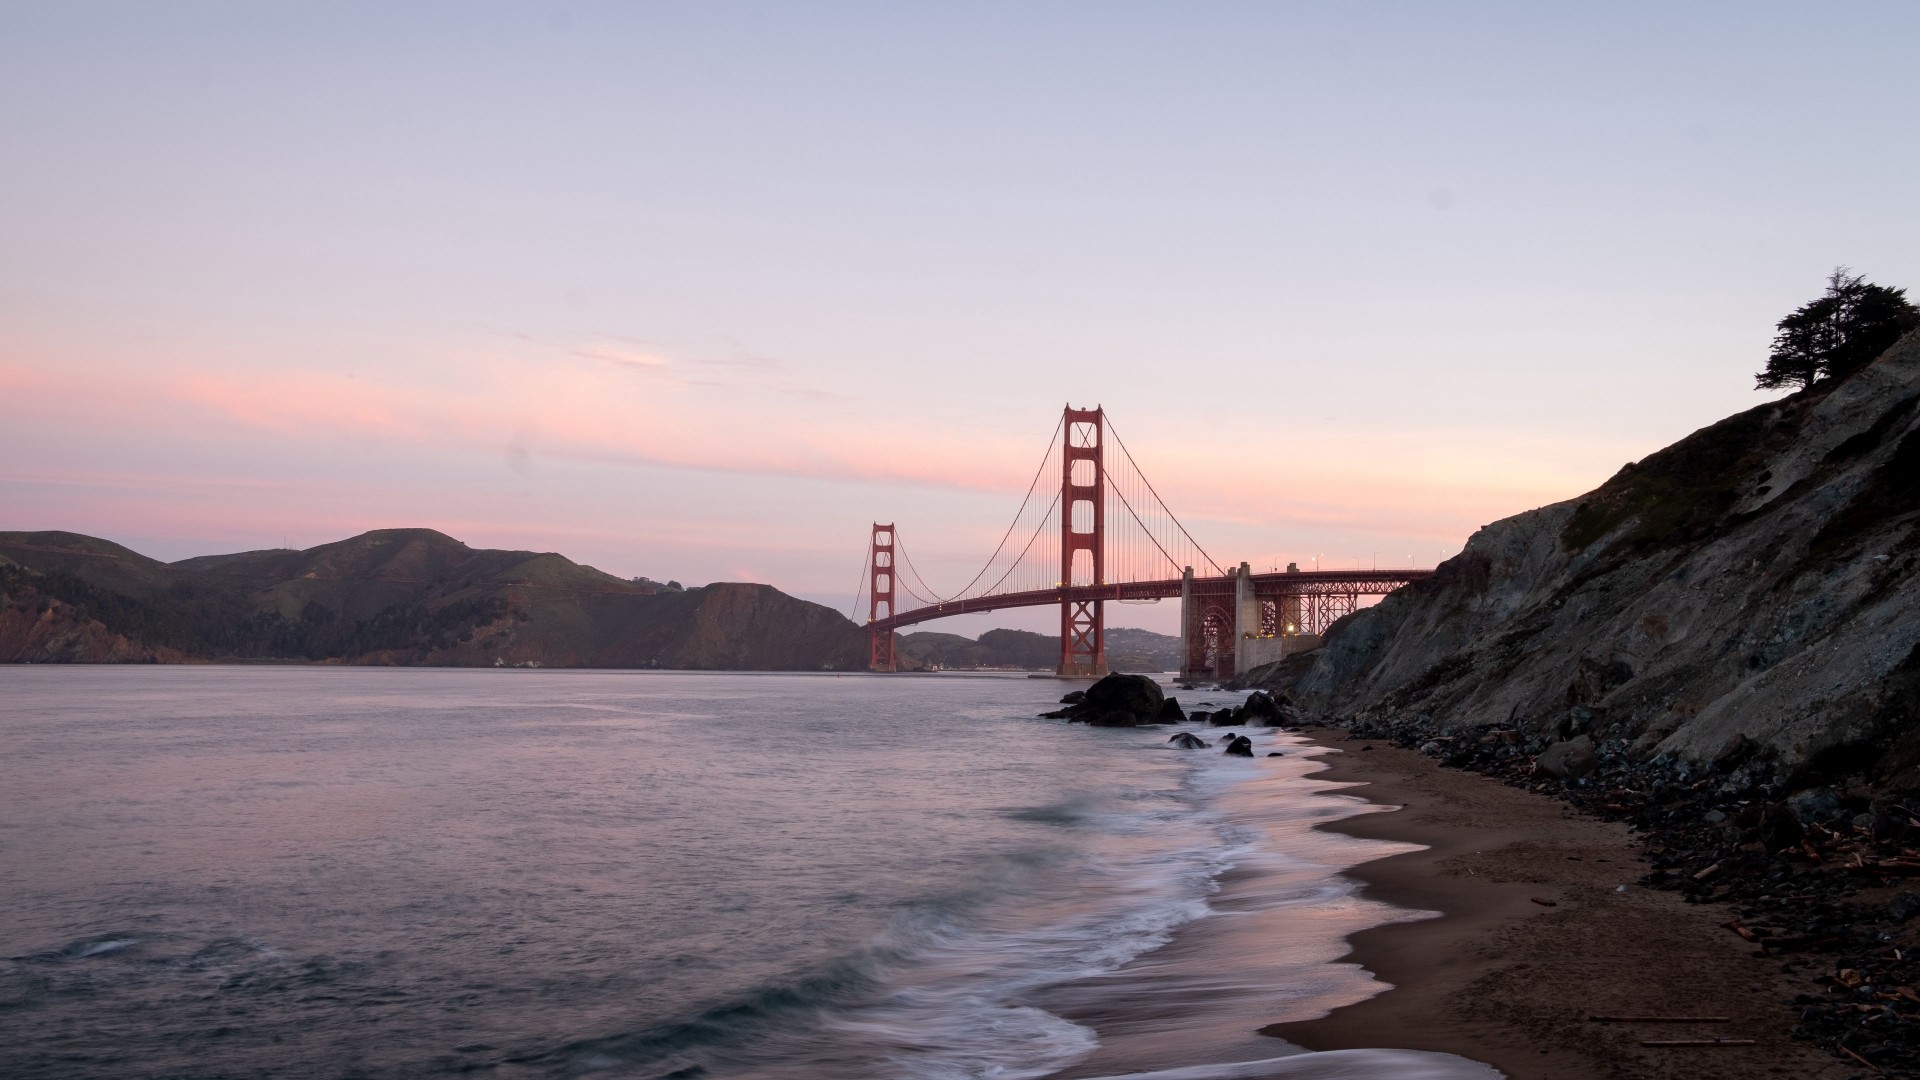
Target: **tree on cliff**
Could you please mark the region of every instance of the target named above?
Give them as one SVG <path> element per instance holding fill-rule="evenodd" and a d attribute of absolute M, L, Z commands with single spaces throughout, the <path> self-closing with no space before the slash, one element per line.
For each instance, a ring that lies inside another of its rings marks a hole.
<path fill-rule="evenodd" d="M 1907 301 L 1904 290 L 1866 283 L 1861 275 L 1848 275 L 1846 266 L 1834 270 L 1825 293 L 1780 320 L 1766 369 L 1756 375 L 1757 388 L 1806 387 L 1822 377 L 1843 378 L 1862 368 L 1920 322 L 1920 309 Z"/>

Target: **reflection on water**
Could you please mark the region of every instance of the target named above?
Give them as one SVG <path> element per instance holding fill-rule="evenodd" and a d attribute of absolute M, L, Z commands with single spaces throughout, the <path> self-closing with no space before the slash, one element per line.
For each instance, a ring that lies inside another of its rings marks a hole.
<path fill-rule="evenodd" d="M 1341 934 L 1388 916 L 1331 874 L 1362 842 L 1307 832 L 1313 819 L 1351 811 L 1313 791 L 1299 757 L 1241 759 L 1165 746 L 1166 729 L 1098 730 L 1033 719 L 1062 689 L 1046 680 L 319 668 L 34 668 L 0 668 L 0 1068 L 10 1077 L 576 1075 L 651 1077 L 1042 1077 L 1066 1068 L 1120 1071 L 1285 1053 L 1286 1044 L 1247 1035 L 1253 1026 L 1372 992 L 1363 973 L 1336 963 Z M 1377 1076 L 1424 1076 L 1429 1063 L 1374 1058 Z"/>

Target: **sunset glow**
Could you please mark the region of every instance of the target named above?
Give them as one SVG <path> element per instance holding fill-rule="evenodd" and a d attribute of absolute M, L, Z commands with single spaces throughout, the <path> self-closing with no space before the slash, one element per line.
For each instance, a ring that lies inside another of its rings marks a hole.
<path fill-rule="evenodd" d="M 1831 34 L 1792 9 L 1746 11 L 1747 35 L 1704 13 L 1649 12 L 1596 24 L 1579 15 L 1403 12 L 1393 20 L 1275 9 L 1064 6 L 1028 13 L 1028 33 L 1008 36 L 949 12 L 762 9 L 747 24 L 720 8 L 586 7 L 561 20 L 517 7 L 198 15 L 134 8 L 110 31 L 55 6 L 19 13 L 0 51 L 7 260 L 0 264 L 0 499 L 7 528 L 87 531 L 165 559 L 267 546 L 310 546 L 376 527 L 433 526 L 476 545 L 556 550 L 615 573 L 697 581 L 751 577 L 845 609 L 870 521 L 898 521 L 930 576 L 964 582 L 1004 529 L 1064 403 L 1106 406 L 1143 470 L 1221 562 L 1433 565 L 1485 522 L 1588 491 L 1628 461 L 1761 399 L 1750 389 L 1773 323 L 1842 260 L 1892 282 L 1920 283 L 1907 142 L 1886 146 L 1870 176 L 1836 175 L 1820 151 L 1858 136 L 1824 104 L 1835 72 L 1868 96 L 1912 100 L 1893 36 Z"/>

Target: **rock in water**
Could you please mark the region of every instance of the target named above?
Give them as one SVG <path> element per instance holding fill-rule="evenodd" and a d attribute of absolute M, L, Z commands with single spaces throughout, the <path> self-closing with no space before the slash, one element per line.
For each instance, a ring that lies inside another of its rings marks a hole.
<path fill-rule="evenodd" d="M 1179 748 L 1184 749 L 1196 749 L 1208 747 L 1209 743 L 1189 733 L 1182 732 L 1173 736 L 1169 741 Z"/>
<path fill-rule="evenodd" d="M 1076 690 L 1068 693 L 1058 700 L 1061 704 L 1070 705 L 1078 704 L 1085 700 L 1086 691 Z"/>
<path fill-rule="evenodd" d="M 1231 755 L 1253 758 L 1252 741 L 1247 736 L 1236 736 L 1228 743 L 1224 753 Z"/>
<path fill-rule="evenodd" d="M 1273 725 L 1280 722 L 1281 715 L 1275 701 L 1265 692 L 1256 691 L 1250 695 L 1237 712 L 1245 725 Z"/>
<path fill-rule="evenodd" d="M 1232 726 L 1238 723 L 1234 708 L 1223 708 L 1209 715 L 1208 722 L 1214 726 Z"/>
<path fill-rule="evenodd" d="M 1176 697 L 1167 697 L 1162 703 L 1154 721 L 1156 723 L 1169 724 L 1186 722 L 1187 718 Z"/>
<path fill-rule="evenodd" d="M 1120 727 L 1155 723 L 1165 699 L 1157 682 L 1145 676 L 1128 674 L 1111 674 L 1101 679 L 1085 691 L 1083 701 L 1070 707 L 1070 719 L 1084 720 L 1093 726 Z"/>

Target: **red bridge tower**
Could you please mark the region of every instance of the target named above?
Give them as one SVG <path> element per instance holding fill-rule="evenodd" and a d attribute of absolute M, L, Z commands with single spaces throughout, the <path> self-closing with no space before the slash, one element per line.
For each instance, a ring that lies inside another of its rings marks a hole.
<path fill-rule="evenodd" d="M 1064 590 L 1061 609 L 1061 656 L 1057 672 L 1061 677 L 1098 678 L 1108 674 L 1104 637 L 1104 600 L 1075 597 L 1073 588 L 1105 585 L 1105 530 L 1106 474 L 1103 461 L 1105 427 L 1103 409 L 1079 410 L 1067 405 L 1064 416 L 1064 444 L 1061 507 L 1061 586 Z"/>
<path fill-rule="evenodd" d="M 893 616 L 897 611 L 894 601 L 894 525 L 874 523 L 872 527 L 869 567 L 870 625 Z M 870 629 L 870 671 L 891 672 L 895 670 L 894 633 L 890 628 Z"/>

